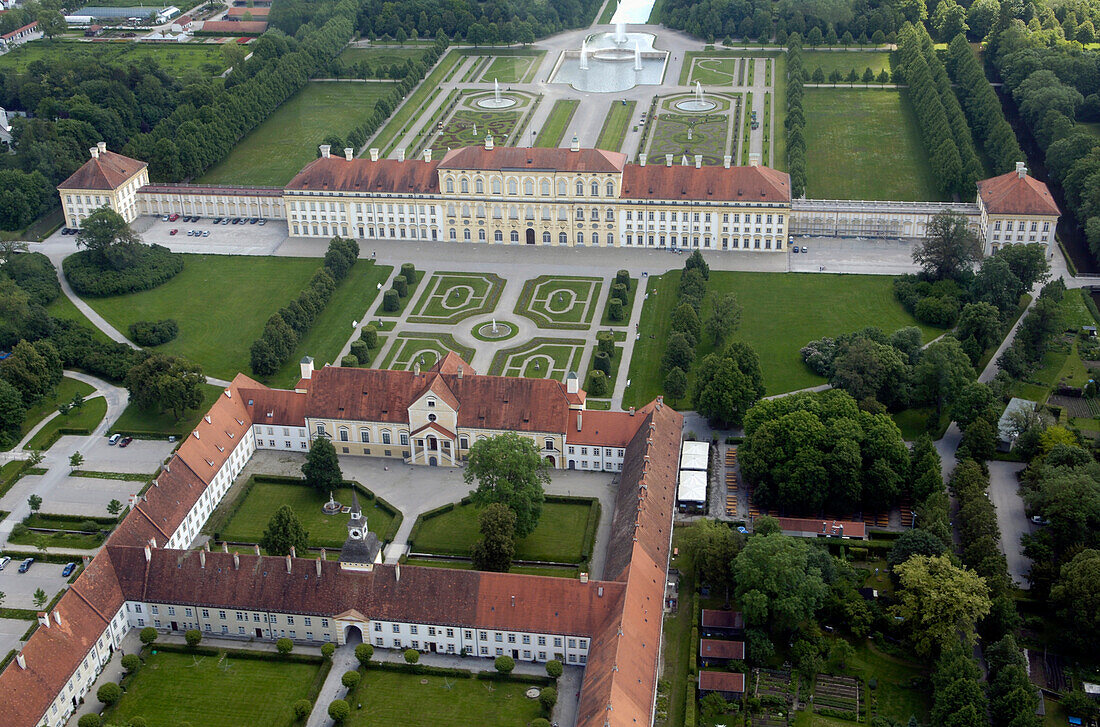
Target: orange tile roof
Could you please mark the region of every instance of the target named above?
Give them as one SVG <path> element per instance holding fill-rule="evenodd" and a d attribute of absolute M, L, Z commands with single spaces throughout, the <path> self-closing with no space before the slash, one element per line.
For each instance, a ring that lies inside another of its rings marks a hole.
<path fill-rule="evenodd" d="M 570 444 L 625 447 L 645 421 L 645 410 L 640 415 L 637 411 L 634 416 L 622 412 L 587 410 L 582 412 L 577 412 L 581 426 L 578 432 L 576 425 L 576 417 L 567 432 L 567 439 Z"/>
<path fill-rule="evenodd" d="M 436 372 L 444 374 L 457 374 L 460 366 L 465 374 L 476 375 L 476 371 L 456 353 L 452 351 L 448 351 L 446 355 L 435 364 L 430 370 Z"/>
<path fill-rule="evenodd" d="M 745 674 L 739 673 L 703 670 L 699 672 L 698 681 L 698 687 L 700 690 L 744 693 Z"/>
<path fill-rule="evenodd" d="M 439 164 L 440 169 L 516 170 L 521 169 L 538 170 L 554 170 L 562 172 L 609 173 L 622 172 L 627 155 L 617 152 L 587 148 L 576 151 L 565 148 L 538 148 L 496 147 L 487 150 L 482 146 L 468 146 L 448 151 Z"/>
<path fill-rule="evenodd" d="M 744 659 L 744 642 L 740 641 L 730 641 L 710 639 L 700 639 L 699 656 L 704 657 L 739 660 Z"/>
<path fill-rule="evenodd" d="M 91 158 L 59 185 L 57 189 L 88 190 L 110 190 L 117 189 L 139 172 L 148 166 L 146 162 L 139 161 L 111 151 L 98 152 L 98 157 Z"/>
<path fill-rule="evenodd" d="M 269 24 L 265 21 L 239 21 L 231 20 L 229 21 L 204 21 L 201 30 L 202 32 L 215 33 L 220 33 L 228 35 L 255 34 L 262 34 L 267 28 Z"/>
<path fill-rule="evenodd" d="M 264 388 L 241 388 L 240 393 L 251 416 L 250 421 L 254 424 L 263 424 L 305 427 L 306 394 L 290 390 L 270 389 Z"/>
<path fill-rule="evenodd" d="M 3 35 L 0 35 L 0 40 L 8 40 L 28 31 L 33 31 L 37 26 L 37 21 L 32 21 L 32 22 Z"/>
<path fill-rule="evenodd" d="M 370 192 L 421 194 L 439 194 L 439 187 L 436 172 L 437 162 L 407 159 L 403 161 L 384 159 L 373 161 L 366 159 L 353 159 L 349 161 L 341 154 L 325 158 L 318 158 L 306 165 L 286 186 L 286 190 Z"/>
<path fill-rule="evenodd" d="M 1060 211 L 1046 184 L 1025 172 L 1023 176 L 1013 171 L 978 182 L 978 193 L 984 205 L 989 212 L 997 214 L 1045 215 L 1060 216 Z"/>
<path fill-rule="evenodd" d="M 624 168 L 621 197 L 625 199 L 687 200 L 700 200 L 731 201 L 751 203 L 789 203 L 791 199 L 789 174 L 766 167 L 758 166 L 725 168 L 714 166 L 695 167 L 680 165 L 669 166 L 653 164 L 644 166 L 631 164 Z"/>
<path fill-rule="evenodd" d="M 240 393 L 241 388 L 261 388 L 261 384 L 242 374 L 238 374 L 218 398 L 210 410 L 185 439 L 177 451 L 177 457 L 183 460 L 191 470 L 197 474 L 207 485 L 231 454 L 251 426 L 252 415 Z"/>

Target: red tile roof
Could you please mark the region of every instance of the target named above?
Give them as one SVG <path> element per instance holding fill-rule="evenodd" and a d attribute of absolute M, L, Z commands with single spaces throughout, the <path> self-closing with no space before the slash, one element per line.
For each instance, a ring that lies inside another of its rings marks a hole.
<path fill-rule="evenodd" d="M 851 521 L 808 518 L 789 518 L 781 517 L 777 519 L 782 530 L 786 533 L 832 535 L 861 539 L 866 537 L 866 524 L 860 521 Z"/>
<path fill-rule="evenodd" d="M 627 445 L 645 421 L 645 411 L 631 416 L 622 412 L 587 410 L 582 412 L 577 412 L 567 433 L 568 442 L 572 444 L 623 447 Z M 577 430 L 576 422 L 578 418 L 582 426 Z"/>
<path fill-rule="evenodd" d="M 266 21 L 208 21 L 203 22 L 201 31 L 208 33 L 220 33 L 229 35 L 252 34 L 259 35 L 266 31 L 268 24 Z"/>
<path fill-rule="evenodd" d="M 342 155 L 316 159 L 305 166 L 286 186 L 286 190 L 373 192 L 421 194 L 438 194 L 439 188 L 436 170 L 437 162 L 427 162 L 409 159 L 402 161 L 383 159 L 376 161 L 365 159 L 346 160 Z"/>
<path fill-rule="evenodd" d="M 248 14 L 255 18 L 267 17 L 270 13 L 271 7 L 233 7 L 228 10 L 226 16 L 230 18 L 238 18 Z"/>
<path fill-rule="evenodd" d="M 704 670 L 699 672 L 698 685 L 699 690 L 744 693 L 745 674 L 741 673 L 736 673 Z"/>
<path fill-rule="evenodd" d="M 1045 215 L 1060 216 L 1060 211 L 1046 184 L 1026 173 L 1021 176 L 1016 170 L 1005 174 L 978 182 L 978 193 L 984 205 L 989 212 L 997 214 Z"/>
<path fill-rule="evenodd" d="M 737 611 L 702 609 L 700 623 L 704 627 L 735 629 L 742 629 L 744 626 L 744 621 L 742 613 Z"/>
<path fill-rule="evenodd" d="M 766 167 L 758 166 L 725 168 L 714 166 L 695 167 L 680 165 L 667 166 L 651 164 L 644 166 L 631 164 L 624 168 L 621 197 L 625 199 L 688 200 L 706 200 L 760 203 L 789 203 L 791 199 L 789 174 Z"/>
<path fill-rule="evenodd" d="M 90 159 L 57 187 L 62 190 L 112 190 L 118 188 L 147 166 L 146 162 L 139 161 L 111 151 L 100 151 L 97 156 Z"/>
<path fill-rule="evenodd" d="M 446 374 L 457 374 L 460 366 L 465 373 L 473 375 L 478 373 L 456 353 L 452 351 L 448 351 L 446 355 L 435 364 L 430 370 L 436 372 Z"/>
<path fill-rule="evenodd" d="M 448 151 L 439 164 L 440 169 L 521 170 L 554 170 L 562 172 L 609 173 L 622 172 L 627 156 L 621 153 L 589 148 L 574 151 L 564 148 L 534 148 L 496 147 L 487 150 L 482 146 L 470 146 Z"/>
<path fill-rule="evenodd" d="M 295 391 L 264 388 L 242 388 L 240 394 L 250 415 L 252 424 L 263 424 L 304 427 L 305 423 L 306 395 Z"/>
<path fill-rule="evenodd" d="M 9 40 L 26 32 L 34 30 L 37 26 L 37 20 L 30 23 L 6 34 L 0 35 L 0 40 Z"/>
<path fill-rule="evenodd" d="M 699 657 L 706 657 L 723 659 L 742 660 L 744 657 L 744 642 L 740 641 L 730 641 L 707 639 L 700 639 Z"/>

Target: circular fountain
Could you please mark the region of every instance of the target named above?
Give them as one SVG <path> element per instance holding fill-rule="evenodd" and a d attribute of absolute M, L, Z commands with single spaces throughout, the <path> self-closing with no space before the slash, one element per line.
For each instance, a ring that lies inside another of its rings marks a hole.
<path fill-rule="evenodd" d="M 494 79 L 494 94 L 492 98 L 483 98 L 476 101 L 476 105 L 482 108 L 489 109 L 502 109 L 511 107 L 517 103 L 514 98 L 502 96 L 498 80 Z"/>
<path fill-rule="evenodd" d="M 680 101 L 674 104 L 676 108 L 682 111 L 699 113 L 711 110 L 716 107 L 717 103 L 705 99 L 701 83 L 697 82 L 693 98 Z"/>

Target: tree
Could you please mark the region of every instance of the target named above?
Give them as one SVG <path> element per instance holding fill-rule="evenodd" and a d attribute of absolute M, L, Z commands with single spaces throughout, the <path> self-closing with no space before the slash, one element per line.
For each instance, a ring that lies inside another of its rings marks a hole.
<path fill-rule="evenodd" d="M 130 402 L 140 408 L 149 410 L 170 412 L 176 421 L 180 421 L 187 410 L 196 409 L 203 403 L 203 387 L 205 380 L 201 366 L 181 357 L 154 353 L 131 369 L 126 376 L 126 386 L 130 393 Z"/>
<path fill-rule="evenodd" d="M 23 339 L 15 345 L 9 357 L 0 363 L 0 378 L 8 383 L 20 392 L 24 405 L 30 405 L 42 399 L 54 391 L 61 381 L 63 374 L 61 360 L 56 348 L 48 341 L 43 340 L 32 343 Z"/>
<path fill-rule="evenodd" d="M 1077 640 L 1084 649 L 1095 650 L 1100 644 L 1100 550 L 1086 549 L 1076 554 L 1069 562 L 1062 565 L 1058 580 L 1051 590 L 1051 600 L 1058 609 L 1058 614 L 1069 629 L 1067 633 Z"/>
<path fill-rule="evenodd" d="M 1000 313 L 995 306 L 987 302 L 967 303 L 962 309 L 958 319 L 956 334 L 961 341 L 972 337 L 976 342 L 979 350 L 983 351 L 996 343 L 1000 339 L 1001 325 Z"/>
<path fill-rule="evenodd" d="M 52 40 L 54 36 L 64 33 L 69 27 L 60 12 L 56 10 L 40 10 L 37 15 L 38 29 L 42 31 L 47 38 Z"/>
<path fill-rule="evenodd" d="M 511 566 L 515 548 L 515 532 L 516 514 L 506 503 L 496 502 L 485 507 L 479 514 L 479 524 L 481 537 L 474 545 L 471 553 L 474 569 L 479 570 L 497 572 L 507 572 Z"/>
<path fill-rule="evenodd" d="M 289 638 L 283 638 L 277 639 L 276 644 L 277 652 L 281 655 L 289 654 L 293 648 L 293 641 Z"/>
<path fill-rule="evenodd" d="M 665 395 L 671 399 L 680 400 L 686 394 L 688 381 L 686 374 L 683 369 L 677 366 L 671 369 L 665 377 L 663 388 Z"/>
<path fill-rule="evenodd" d="M 896 540 L 891 548 L 887 557 L 887 564 L 892 568 L 905 562 L 915 555 L 934 556 L 941 555 L 946 549 L 944 544 L 934 535 L 922 529 L 912 529 L 906 531 Z"/>
<path fill-rule="evenodd" d="M 1060 702 L 1063 710 L 1067 715 L 1078 716 L 1083 718 L 1092 719 L 1100 715 L 1100 706 L 1095 699 L 1090 696 L 1083 691 L 1080 689 L 1063 693 Z"/>
<path fill-rule="evenodd" d="M 722 590 L 728 602 L 730 589 L 733 585 L 732 564 L 743 543 L 743 538 L 725 523 L 706 518 L 702 518 L 691 527 L 685 529 L 681 547 L 690 560 L 694 572 L 699 581 L 708 584 L 716 591 Z"/>
<path fill-rule="evenodd" d="M 955 398 L 967 384 L 975 380 L 976 375 L 969 358 L 955 338 L 947 337 L 928 345 L 914 370 L 914 377 L 918 396 L 924 401 L 935 403 L 937 416 L 941 413 L 945 404 Z"/>
<path fill-rule="evenodd" d="M 349 670 L 342 675 L 341 680 L 342 685 L 349 690 L 354 689 L 359 683 L 361 679 L 361 676 L 357 670 Z"/>
<path fill-rule="evenodd" d="M 515 667 L 515 661 L 511 656 L 505 655 L 497 656 L 494 662 L 494 667 L 498 673 L 505 675 L 511 674 Z"/>
<path fill-rule="evenodd" d="M 921 266 L 928 275 L 936 280 L 955 278 L 981 257 L 981 243 L 976 234 L 969 229 L 966 218 L 957 212 L 948 210 L 935 215 L 928 224 L 926 239 L 914 248 L 912 255 L 914 262 Z"/>
<path fill-rule="evenodd" d="M 958 456 L 967 456 L 979 461 L 991 460 L 996 450 L 997 434 L 995 427 L 987 419 L 979 417 L 975 419 L 963 429 L 963 434 L 959 449 Z"/>
<path fill-rule="evenodd" d="M 670 323 L 672 330 L 680 332 L 684 334 L 690 346 L 694 347 L 698 341 L 701 329 L 699 317 L 694 307 L 687 303 L 682 303 L 672 312 Z"/>
<path fill-rule="evenodd" d="M 195 647 L 199 645 L 202 639 L 202 632 L 197 629 L 190 629 L 185 632 L 185 641 L 189 647 Z"/>
<path fill-rule="evenodd" d="M 558 679 L 563 673 L 563 666 L 561 662 L 555 659 L 556 660 L 550 660 L 546 662 L 545 667 L 548 676 L 553 679 Z"/>
<path fill-rule="evenodd" d="M 102 703 L 109 706 L 114 704 L 122 697 L 122 690 L 118 683 L 109 682 L 98 688 L 96 695 L 98 700 Z"/>
<path fill-rule="evenodd" d="M 128 672 L 134 672 L 141 667 L 140 657 L 136 654 L 131 653 L 122 657 L 121 662 L 122 667 Z"/>
<path fill-rule="evenodd" d="M 549 463 L 540 453 L 531 439 L 509 432 L 476 441 L 470 449 L 463 480 L 468 486 L 477 481 L 477 488 L 471 492 L 471 501 L 479 508 L 498 502 L 505 504 L 516 514 L 515 535 L 520 540 L 533 532 L 538 523 L 545 498 L 544 489 L 549 483 Z"/>
<path fill-rule="evenodd" d="M 142 629 L 139 633 L 139 638 L 142 644 L 147 646 L 152 644 L 156 641 L 158 634 L 156 628 L 148 626 Z"/>
<path fill-rule="evenodd" d="M 303 720 L 309 715 L 312 710 L 312 705 L 308 699 L 301 698 L 295 701 L 292 706 L 292 711 L 296 720 Z"/>
<path fill-rule="evenodd" d="M 347 701 L 341 699 L 337 699 L 330 703 L 327 711 L 330 718 L 337 724 L 343 723 L 350 715 L 350 707 Z"/>
<path fill-rule="evenodd" d="M 994 256 L 1003 260 L 1007 263 L 1011 271 L 1021 283 L 1025 291 L 1031 289 L 1036 283 L 1046 283 L 1050 278 L 1050 265 L 1046 257 L 1045 246 L 1039 243 L 1004 245 Z"/>
<path fill-rule="evenodd" d="M 415 649 L 410 648 L 404 651 L 404 660 L 409 664 L 414 664 L 418 663 L 420 656 L 419 652 Z"/>
<path fill-rule="evenodd" d="M 335 448 L 330 440 L 325 437 L 316 437 L 312 443 L 306 461 L 302 467 L 303 476 L 308 484 L 323 493 L 330 493 L 342 485 L 343 478 Z"/>
<path fill-rule="evenodd" d="M 331 642 L 327 642 L 321 645 L 321 653 L 324 658 L 331 660 L 335 651 L 335 645 Z"/>
<path fill-rule="evenodd" d="M 41 507 L 43 502 L 42 497 L 36 494 L 33 494 L 28 497 L 28 505 L 32 513 L 37 513 Z"/>
<path fill-rule="evenodd" d="M 863 336 L 839 342 L 837 354 L 833 360 L 830 382 L 833 386 L 842 389 L 859 401 L 874 398 L 889 406 L 904 404 L 908 400 L 909 380 L 909 368 L 900 351 L 888 345 Z"/>
<path fill-rule="evenodd" d="M 21 426 L 25 418 L 26 411 L 21 393 L 7 381 L 0 379 L 0 440 L 6 440 L 14 445 L 21 431 Z"/>
<path fill-rule="evenodd" d="M 773 633 L 788 633 L 800 624 L 811 619 L 824 602 L 826 588 L 817 559 L 810 557 L 810 547 L 805 541 L 776 534 L 752 537 L 734 560 L 732 572 L 735 594 L 749 625 L 766 628 Z"/>
<path fill-rule="evenodd" d="M 74 470 L 78 469 L 85 461 L 83 455 L 78 451 L 72 454 L 69 459 L 69 464 L 71 469 Z"/>
<path fill-rule="evenodd" d="M 543 710 L 549 713 L 553 708 L 557 700 L 557 692 L 556 688 L 549 686 L 540 688 L 538 700 Z"/>
<path fill-rule="evenodd" d="M 118 516 L 122 509 L 122 503 L 116 499 L 112 499 L 107 506 L 107 511 L 110 515 L 114 516 Z"/>
<path fill-rule="evenodd" d="M 989 613 L 991 605 L 988 585 L 976 572 L 953 565 L 947 554 L 936 556 L 916 555 L 893 568 L 900 582 L 899 602 L 893 609 L 894 614 L 903 619 L 910 633 L 910 639 L 917 654 L 923 657 L 932 657 L 961 639 L 965 644 L 972 644 L 975 638 L 975 626 L 978 620 Z"/>
<path fill-rule="evenodd" d="M 85 248 L 99 265 L 120 270 L 131 266 L 136 262 L 144 246 L 140 241 L 140 237 L 133 232 L 122 216 L 108 207 L 101 207 L 89 215 L 83 222 L 76 239 L 77 246 Z"/>
<path fill-rule="evenodd" d="M 46 603 L 47 599 L 47 595 L 41 587 L 35 590 L 33 595 L 33 599 L 36 606 L 40 608 Z"/>
<path fill-rule="evenodd" d="M 703 326 L 706 333 L 716 348 L 739 326 L 742 308 L 739 304 L 735 295 L 731 293 L 718 298 L 712 298 L 710 314 L 704 322 Z"/>
<path fill-rule="evenodd" d="M 667 338 L 665 351 L 662 358 L 662 371 L 667 371 L 678 367 L 684 370 L 689 370 L 694 359 L 694 347 L 685 334 L 681 331 L 673 331 Z"/>
<path fill-rule="evenodd" d="M 836 639 L 830 648 L 828 661 L 830 665 L 835 671 L 840 672 L 845 670 L 848 662 L 854 655 L 854 649 L 845 639 Z"/>
<path fill-rule="evenodd" d="M 370 659 L 373 657 L 374 649 L 372 645 L 368 643 L 361 643 L 356 646 L 355 651 L 355 656 L 359 663 L 365 668 L 369 666 Z"/>
<path fill-rule="evenodd" d="M 303 527 L 297 515 L 289 505 L 283 504 L 276 511 L 270 519 L 262 537 L 260 544 L 269 555 L 282 556 L 289 554 L 292 548 L 304 551 L 308 546 L 308 533 Z"/>
<path fill-rule="evenodd" d="M 99 714 L 91 713 L 83 714 L 78 721 L 78 727 L 102 727 L 102 719 Z"/>
<path fill-rule="evenodd" d="M 699 365 L 693 390 L 693 399 L 696 410 L 715 425 L 739 426 L 749 408 L 764 395 L 765 391 L 762 374 L 756 352 L 746 343 L 734 340 L 720 353 L 709 353 Z"/>

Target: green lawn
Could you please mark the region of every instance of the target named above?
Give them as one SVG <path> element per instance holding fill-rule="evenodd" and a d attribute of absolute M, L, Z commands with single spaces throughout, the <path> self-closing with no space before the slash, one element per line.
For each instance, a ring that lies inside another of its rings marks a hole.
<path fill-rule="evenodd" d="M 391 84 L 352 82 L 312 82 L 284 103 L 261 124 L 238 142 L 224 159 L 199 178 L 199 183 L 284 186 L 309 162 L 317 157 L 319 145 L 327 134 L 345 135 L 371 111 L 378 100 L 391 92 Z M 342 149 L 332 152 L 342 156 Z"/>
<path fill-rule="evenodd" d="M 65 320 L 70 320 L 83 326 L 93 332 L 93 337 L 104 342 L 111 340 L 107 335 L 94 326 L 66 295 L 61 294 L 45 308 L 50 317 Z"/>
<path fill-rule="evenodd" d="M 50 420 L 29 440 L 23 449 L 46 449 L 53 444 L 60 435 L 62 429 L 69 429 L 88 434 L 101 422 L 107 411 L 107 402 L 102 396 L 87 400 L 79 409 L 71 410 L 69 414 L 57 416 Z"/>
<path fill-rule="evenodd" d="M 734 293 L 743 309 L 740 326 L 733 338 L 750 343 L 759 357 L 768 395 L 776 394 L 822 384 L 826 380 L 812 373 L 801 361 L 800 349 L 811 340 L 853 331 L 868 325 L 877 326 L 890 333 L 903 326 L 919 325 L 893 297 L 891 278 L 881 276 L 736 272 L 712 271 L 702 309 L 704 319 L 714 297 Z M 642 406 L 661 392 L 663 377 L 660 367 L 681 271 L 674 270 L 663 275 L 649 277 L 648 298 L 643 307 L 639 331 L 641 337 L 635 344 L 629 377 L 633 382 L 624 395 L 624 406 Z M 926 341 L 942 333 L 937 329 L 921 325 Z M 707 341 L 702 341 L 696 353 L 699 359 L 712 350 Z"/>
<path fill-rule="evenodd" d="M 489 374 L 519 377 L 564 379 L 568 372 L 573 371 L 580 375 L 579 367 L 583 355 L 585 343 L 582 339 L 565 339 L 537 337 L 526 342 L 510 348 L 497 351 L 490 365 Z"/>
<path fill-rule="evenodd" d="M 409 322 L 453 324 L 472 316 L 489 313 L 493 310 L 506 282 L 493 273 L 472 273 L 440 272 L 432 275 L 408 317 Z"/>
<path fill-rule="evenodd" d="M 125 333 L 134 321 L 173 318 L 179 323 L 179 337 L 155 349 L 163 353 L 183 355 L 202 365 L 205 374 L 231 380 L 236 373 L 250 371 L 249 347 L 262 333 L 266 320 L 280 308 L 295 299 L 321 264 L 320 258 L 295 258 L 211 255 L 186 255 L 184 270 L 166 283 L 154 289 L 132 294 L 86 300 L 89 304 L 117 329 Z"/>
<path fill-rule="evenodd" d="M 589 519 L 599 515 L 596 500 L 588 504 L 552 502 L 543 504 L 542 514 L 534 533 L 516 543 L 515 558 L 519 560 L 536 560 L 566 563 L 574 563 L 582 560 L 585 532 Z M 478 509 L 471 504 L 459 504 L 449 512 L 418 521 L 413 551 L 421 553 L 444 554 L 467 556 L 476 540 L 480 537 L 478 525 Z"/>
<path fill-rule="evenodd" d="M 668 716 L 664 724 L 670 727 L 684 724 L 685 690 L 690 688 L 694 691 L 690 670 L 693 665 L 690 658 L 692 643 L 691 634 L 693 614 L 696 607 L 694 569 L 683 547 L 683 537 L 690 527 L 681 525 L 673 528 L 673 545 L 680 553 L 672 559 L 671 565 L 680 571 L 679 598 L 677 610 L 665 616 L 663 628 L 664 671 L 663 677 L 670 685 Z"/>
<path fill-rule="evenodd" d="M 295 723 L 291 708 L 294 701 L 304 698 L 312 701 L 319 690 L 322 671 L 321 664 L 241 658 L 233 651 L 222 651 L 215 655 L 196 655 L 155 649 L 156 654 L 146 652 L 144 664 L 126 684 L 126 689 L 120 701 L 104 713 L 107 723 L 121 724 L 136 716 L 142 716 L 150 727 L 176 727 L 184 722 L 201 727 L 288 727 Z"/>
<path fill-rule="evenodd" d="M 822 199 L 853 199 L 919 201 L 935 201 L 944 199 L 935 182 L 935 175 L 929 164 L 909 102 L 895 89 L 826 89 L 812 88 L 806 90 L 804 97 L 807 139 L 807 197 Z"/>
<path fill-rule="evenodd" d="M 534 321 L 539 328 L 556 329 L 587 329 L 593 319 L 603 282 L 600 278 L 543 275 L 525 282 L 514 312 Z"/>
<path fill-rule="evenodd" d="M 422 675 L 379 669 L 367 669 L 355 693 L 347 698 L 353 709 L 342 727 L 434 727 L 443 724 L 453 727 L 522 727 L 543 714 L 538 701 L 525 698 L 524 693 L 531 684 L 512 682 L 490 682 L 468 678 Z"/>
<path fill-rule="evenodd" d="M 595 146 L 600 149 L 618 152 L 620 150 L 631 121 L 634 116 L 637 102 L 632 100 L 624 104 L 620 101 L 613 101 L 605 119 Z"/>
<path fill-rule="evenodd" d="M 253 478 L 245 497 L 227 523 L 217 525 L 218 539 L 237 542 L 256 543 L 260 541 L 271 517 L 282 504 L 291 506 L 308 532 L 310 547 L 341 547 L 346 540 L 348 516 L 343 514 L 325 515 L 320 508 L 329 498 L 317 490 L 303 484 L 264 481 Z M 359 499 L 368 523 L 368 529 L 382 539 L 387 533 L 394 516 L 389 511 L 379 507 L 377 500 L 368 500 L 360 490 Z M 343 486 L 334 493 L 338 502 L 350 506 L 352 499 L 352 489 Z"/>
<path fill-rule="evenodd" d="M 542 55 L 541 53 L 536 56 L 524 55 L 499 56 L 494 58 L 479 80 L 484 83 L 490 83 L 495 80 L 501 83 L 517 83 L 523 81 L 531 69 L 532 64 L 541 61 Z"/>
<path fill-rule="evenodd" d="M 534 144 L 535 147 L 558 147 L 561 143 L 567 128 L 580 102 L 576 100 L 568 100 L 562 99 L 555 102 L 548 116 L 539 132 Z"/>
<path fill-rule="evenodd" d="M 850 70 L 855 69 L 861 79 L 866 68 L 870 67 L 876 76 L 883 70 L 891 70 L 890 53 L 885 51 L 820 51 L 804 50 L 802 54 L 803 66 L 807 73 L 812 75 L 816 68 L 821 68 L 826 78 L 833 70 L 837 70 L 846 77 Z"/>
<path fill-rule="evenodd" d="M 508 572 L 513 574 L 532 575 L 567 578 L 578 578 L 579 569 L 575 567 L 529 566 L 512 565 Z M 421 558 L 407 558 L 404 562 L 408 565 L 452 569 L 473 570 L 473 564 L 468 560 Z"/>
<path fill-rule="evenodd" d="M 74 395 L 79 394 L 86 397 L 94 392 L 94 387 L 70 377 L 63 377 L 54 394 L 28 408 L 19 434 L 18 441 L 12 443 L 12 447 L 23 439 L 32 428 L 40 422 L 46 416 L 56 411 L 59 404 L 71 401 Z"/>
<path fill-rule="evenodd" d="M 11 68 L 23 72 L 32 61 L 55 58 L 61 55 L 75 59 L 85 59 L 89 64 L 98 65 L 108 62 L 123 65 L 147 66 L 154 62 L 170 74 L 179 77 L 194 73 L 211 76 L 219 74 L 226 68 L 219 45 L 199 43 L 191 44 L 164 44 L 124 42 L 114 43 L 53 40 L 38 40 L 26 44 L 0 56 L 0 68 Z"/>
<path fill-rule="evenodd" d="M 466 57 L 455 51 L 447 52 L 410 96 L 406 97 L 405 103 L 391 116 L 386 124 L 373 140 L 371 146 L 382 148 L 387 154 L 389 146 L 399 134 L 406 131 L 406 125 L 415 120 L 419 122 L 421 115 L 420 108 L 434 93 L 438 93 L 440 84 L 451 70 Z"/>
<path fill-rule="evenodd" d="M 904 686 L 925 672 L 918 664 L 907 662 L 882 652 L 869 641 L 856 645 L 855 655 L 849 664 L 848 672 L 855 676 L 862 676 L 865 682 L 870 679 L 877 679 L 877 714 L 904 724 L 915 714 L 920 723 L 927 723 L 931 699 L 928 693 Z"/>
<path fill-rule="evenodd" d="M 8 545 L 13 544 L 34 546 L 38 545 L 39 538 L 43 538 L 47 547 L 86 549 L 94 549 L 103 544 L 103 538 L 97 535 L 90 535 L 58 532 L 52 533 L 29 532 L 23 535 L 11 535 L 8 539 Z M 78 528 L 78 523 L 69 523 L 68 528 Z"/>
<path fill-rule="evenodd" d="M 606 6 L 600 16 L 598 22 L 600 24 L 609 24 L 618 6 L 618 0 L 607 0 Z"/>
<path fill-rule="evenodd" d="M 121 433 L 136 436 L 149 436 L 162 438 L 175 435 L 178 439 L 193 430 L 202 416 L 207 413 L 223 390 L 220 386 L 203 384 L 201 388 L 204 400 L 196 409 L 188 410 L 180 420 L 176 420 L 171 413 L 161 413 L 143 410 L 133 405 L 128 405 L 119 417 L 111 426 L 110 433 Z"/>
<path fill-rule="evenodd" d="M 421 369 L 426 371 L 450 351 L 454 351 L 467 362 L 471 361 L 475 353 L 474 349 L 469 348 L 457 343 L 450 333 L 400 333 L 397 337 L 379 368 L 403 370 L 412 370 L 416 363 L 420 363 Z"/>
<path fill-rule="evenodd" d="M 337 288 L 326 308 L 316 319 L 313 326 L 296 348 L 287 361 L 268 383 L 272 386 L 280 388 L 292 388 L 301 376 L 299 363 L 304 356 L 312 356 L 319 367 L 326 363 L 338 363 L 337 358 L 343 346 L 352 335 L 352 322 L 363 320 L 379 292 L 378 285 L 385 283 L 392 271 L 392 266 L 376 265 L 374 261 L 358 260 Z"/>
<path fill-rule="evenodd" d="M 403 67 L 405 62 L 409 60 L 421 60 L 429 49 L 425 47 L 413 48 L 398 48 L 382 46 L 370 47 L 346 47 L 335 60 L 342 67 L 357 73 L 361 68 L 368 74 L 360 77 L 389 78 L 381 69 L 396 64 Z"/>

